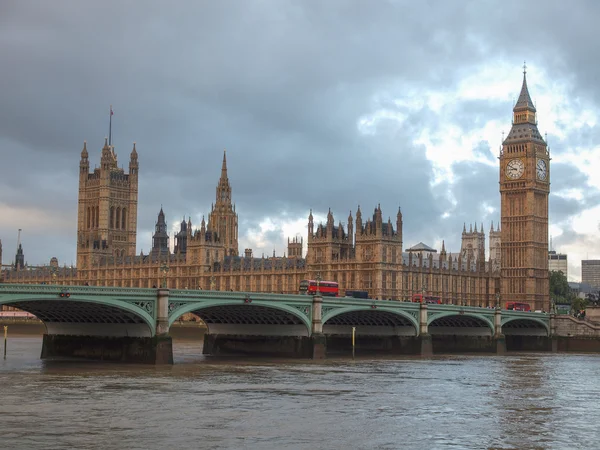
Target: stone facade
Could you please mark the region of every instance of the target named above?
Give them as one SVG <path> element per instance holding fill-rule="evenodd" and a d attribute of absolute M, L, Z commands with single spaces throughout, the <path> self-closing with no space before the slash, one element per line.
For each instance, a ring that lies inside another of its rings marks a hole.
<path fill-rule="evenodd" d="M 99 263 L 104 257 L 134 257 L 136 248 L 137 206 L 138 184 L 138 157 L 135 142 L 130 157 L 128 174 L 118 167 L 117 158 L 114 148 L 106 140 L 101 154 L 101 165 L 90 174 L 87 146 L 85 142 L 81 155 L 79 177 L 79 188 L 77 238 L 77 268 L 88 268 Z"/>

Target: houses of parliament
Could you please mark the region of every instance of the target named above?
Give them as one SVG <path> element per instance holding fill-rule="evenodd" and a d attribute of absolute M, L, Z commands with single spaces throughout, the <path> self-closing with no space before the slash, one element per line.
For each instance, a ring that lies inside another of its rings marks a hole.
<path fill-rule="evenodd" d="M 174 238 L 174 251 L 170 250 L 166 221 L 162 207 L 158 214 L 150 253 L 136 254 L 136 237 L 139 164 L 135 143 L 130 154 L 128 173 L 118 167 L 115 149 L 106 142 L 101 152 L 101 165 L 91 173 L 87 147 L 84 143 L 79 166 L 79 182 L 76 268 L 61 267 L 54 257 L 48 266 L 31 268 L 24 264 L 23 250 L 20 242 L 14 265 L 2 273 L 3 282 L 12 283 L 45 283 L 150 288 L 165 284 L 172 289 L 228 290 L 254 292 L 298 293 L 300 280 L 319 279 L 339 282 L 341 296 L 347 290 L 366 290 L 373 299 L 410 300 L 415 292 L 440 297 L 444 303 L 478 306 L 496 306 L 497 302 L 512 301 L 529 303 L 532 310 L 549 310 L 548 241 L 549 151 L 537 128 L 536 109 L 530 97 L 524 72 L 522 88 L 513 110 L 512 128 L 503 143 L 499 156 L 499 180 L 501 200 L 501 224 L 492 225 L 488 233 L 489 250 L 486 258 L 486 238 L 483 224 L 463 228 L 461 251 L 456 254 L 447 253 L 443 242 L 439 252 L 422 243 L 404 250 L 402 212 L 398 210 L 393 221 L 384 221 L 380 205 L 363 212 L 360 207 L 348 216 L 346 227 L 336 221 L 332 212 L 328 211 L 326 223 L 314 223 L 312 211 L 308 215 L 308 238 L 288 238 L 287 251 L 283 256 L 256 257 L 250 248 L 239 254 L 238 235 L 238 215 L 234 205 L 225 152 L 216 191 L 216 199 L 208 218 L 195 228 L 190 220 L 183 220 Z"/>

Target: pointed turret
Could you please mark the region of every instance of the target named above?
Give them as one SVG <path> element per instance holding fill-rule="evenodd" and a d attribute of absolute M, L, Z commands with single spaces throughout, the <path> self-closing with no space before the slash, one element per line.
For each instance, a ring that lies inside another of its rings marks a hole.
<path fill-rule="evenodd" d="M 84 143 L 83 148 L 81 154 L 81 159 L 83 160 L 88 158 L 87 143 L 85 140 Z"/>
<path fill-rule="evenodd" d="M 360 207 L 360 205 L 359 204 L 357 209 L 356 216 L 356 221 L 355 219 L 356 225 L 356 233 L 358 234 L 362 234 L 363 229 L 362 222 L 362 215 Z"/>
<path fill-rule="evenodd" d="M 87 181 L 89 170 L 89 163 L 87 147 L 86 141 L 84 141 L 84 143 L 83 148 L 81 153 L 80 168 L 80 182 L 83 181 Z"/>
<path fill-rule="evenodd" d="M 169 250 L 169 237 L 167 231 L 167 225 L 165 219 L 165 215 L 163 211 L 162 204 L 155 226 L 155 232 L 153 235 L 153 244 L 151 254 L 154 256 L 158 257 L 162 254 L 167 254 Z"/>
<path fill-rule="evenodd" d="M 130 155 L 129 170 L 130 175 L 137 177 L 139 167 L 138 162 L 138 154 L 136 150 L 136 144 L 134 141 L 133 146 L 133 148 Z"/>

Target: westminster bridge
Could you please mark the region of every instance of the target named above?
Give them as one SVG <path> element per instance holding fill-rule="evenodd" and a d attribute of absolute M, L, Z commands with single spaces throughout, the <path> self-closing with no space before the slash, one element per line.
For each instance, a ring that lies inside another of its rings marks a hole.
<path fill-rule="evenodd" d="M 346 353 L 352 350 L 352 333 L 357 351 L 366 354 L 376 352 L 425 355 L 450 352 L 483 352 L 502 353 L 507 350 L 552 350 L 554 314 L 550 314 L 452 305 L 425 304 L 383 300 L 258 293 L 211 291 L 44 285 L 0 284 L 0 305 L 8 305 L 34 314 L 46 325 L 41 357 L 70 357 L 152 363 L 172 363 L 172 341 L 169 335 L 170 326 L 185 313 L 194 313 L 202 319 L 208 328 L 204 338 L 203 354 L 248 354 L 253 353 L 291 357 L 324 358 L 327 354 Z"/>

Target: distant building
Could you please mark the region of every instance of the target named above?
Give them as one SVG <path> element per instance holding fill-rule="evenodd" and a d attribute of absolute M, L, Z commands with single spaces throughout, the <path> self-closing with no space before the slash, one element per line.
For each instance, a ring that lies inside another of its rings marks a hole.
<path fill-rule="evenodd" d="M 568 264 L 567 255 L 565 254 L 556 253 L 556 251 L 548 251 L 548 259 L 549 271 L 556 271 L 556 272 L 560 271 L 566 276 L 568 276 L 567 269 L 568 271 Z"/>
<path fill-rule="evenodd" d="M 600 289 L 600 260 L 582 260 L 582 283 L 586 283 L 590 285 L 595 289 Z"/>
<path fill-rule="evenodd" d="M 584 299 L 590 294 L 594 292 L 593 287 L 586 283 L 568 282 L 569 288 L 574 295 L 579 298 Z"/>

